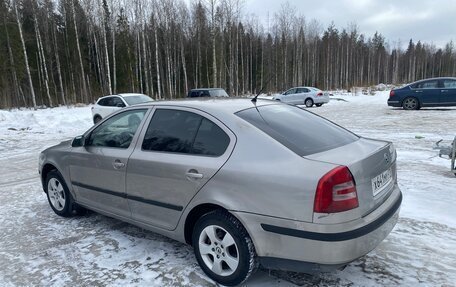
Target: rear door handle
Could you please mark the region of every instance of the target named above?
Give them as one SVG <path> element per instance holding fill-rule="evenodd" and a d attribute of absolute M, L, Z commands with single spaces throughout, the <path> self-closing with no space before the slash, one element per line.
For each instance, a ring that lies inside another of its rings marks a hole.
<path fill-rule="evenodd" d="M 414 92 L 418 93 L 422 93 L 424 91 L 420 90 L 418 90 Z"/>
<path fill-rule="evenodd" d="M 448 92 L 448 90 L 441 90 L 441 92 Z"/>
<path fill-rule="evenodd" d="M 118 159 L 116 159 L 113 163 L 113 167 L 116 169 L 120 169 L 126 166 L 125 165 L 125 164 Z"/>
<path fill-rule="evenodd" d="M 203 174 L 199 173 L 198 172 L 198 171 L 194 169 L 190 169 L 192 170 L 189 170 L 186 174 L 187 177 L 190 178 L 197 179 L 201 179 L 203 178 Z"/>

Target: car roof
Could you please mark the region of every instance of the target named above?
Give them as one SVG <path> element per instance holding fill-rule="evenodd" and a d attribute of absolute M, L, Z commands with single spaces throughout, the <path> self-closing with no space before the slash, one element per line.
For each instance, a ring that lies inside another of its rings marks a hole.
<path fill-rule="evenodd" d="M 421 79 L 411 83 L 407 84 L 407 86 L 410 85 L 421 82 L 425 81 L 438 80 L 442 80 L 447 79 L 456 80 L 456 77 L 433 77 L 435 78 L 431 78 Z"/>
<path fill-rule="evenodd" d="M 252 108 L 256 106 L 262 106 L 276 104 L 281 104 L 275 101 L 267 99 L 262 99 L 258 98 L 256 103 L 252 102 L 250 98 L 225 98 L 222 97 L 218 98 L 186 98 L 173 100 L 157 101 L 135 105 L 136 108 L 145 106 L 149 107 L 154 106 L 168 106 L 183 107 L 192 108 L 215 114 L 220 113 L 227 113 L 232 114 L 245 109 Z"/>
<path fill-rule="evenodd" d="M 191 91 L 208 90 L 208 91 L 213 90 L 223 90 L 223 88 L 194 88 L 196 89 L 191 89 Z"/>
<path fill-rule="evenodd" d="M 112 96 L 122 97 L 139 96 L 148 96 L 140 93 L 121 93 L 119 94 L 114 94 L 103 96 L 98 99 L 100 99 L 108 97 L 114 97 Z"/>

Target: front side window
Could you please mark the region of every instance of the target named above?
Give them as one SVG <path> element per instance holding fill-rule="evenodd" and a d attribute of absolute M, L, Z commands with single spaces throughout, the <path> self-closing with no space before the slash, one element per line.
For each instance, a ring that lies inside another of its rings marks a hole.
<path fill-rule="evenodd" d="M 229 143 L 229 138 L 223 130 L 211 121 L 197 114 L 190 112 L 178 110 L 163 109 L 159 109 L 155 111 L 145 135 L 142 145 L 143 150 L 179 153 L 215 156 L 219 156 L 224 153 Z"/>
<path fill-rule="evenodd" d="M 111 105 L 109 106 L 120 107 L 125 107 L 125 103 L 118 97 L 112 97 L 111 100 Z"/>
<path fill-rule="evenodd" d="M 102 147 L 123 148 L 125 149 L 129 147 L 134 135 L 136 132 L 147 110 L 145 108 L 140 110 L 132 110 L 121 113 L 112 117 L 103 123 L 91 132 L 86 144 L 87 146 Z"/>
<path fill-rule="evenodd" d="M 291 89 L 285 92 L 284 95 L 288 95 L 295 94 L 296 89 L 294 88 L 292 89 Z"/>

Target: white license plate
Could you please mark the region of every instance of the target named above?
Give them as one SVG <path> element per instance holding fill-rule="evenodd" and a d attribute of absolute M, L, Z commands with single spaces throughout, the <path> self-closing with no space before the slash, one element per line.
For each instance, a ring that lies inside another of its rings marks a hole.
<path fill-rule="evenodd" d="M 375 196 L 380 192 L 382 191 L 384 187 L 388 185 L 392 180 L 392 171 L 393 170 L 389 169 L 373 178 L 372 179 L 372 185 L 373 195 Z"/>

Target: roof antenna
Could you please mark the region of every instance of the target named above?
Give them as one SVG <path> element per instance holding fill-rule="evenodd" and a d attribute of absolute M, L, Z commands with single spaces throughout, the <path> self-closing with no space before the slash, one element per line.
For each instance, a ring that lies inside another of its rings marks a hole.
<path fill-rule="evenodd" d="M 272 78 L 274 74 L 271 74 L 268 79 L 265 83 L 267 84 L 263 86 L 262 86 L 260 90 L 257 95 L 253 98 L 252 99 L 251 101 L 254 103 L 256 103 L 258 97 L 263 91 L 266 85 L 269 84 L 269 83 Z"/>

